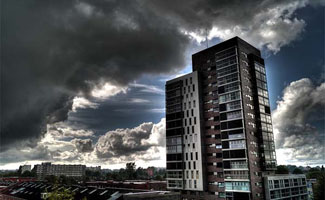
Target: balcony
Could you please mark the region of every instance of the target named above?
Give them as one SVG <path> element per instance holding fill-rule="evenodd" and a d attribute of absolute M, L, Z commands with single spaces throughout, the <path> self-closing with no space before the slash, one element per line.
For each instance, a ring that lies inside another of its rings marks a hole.
<path fill-rule="evenodd" d="M 227 179 L 249 179 L 249 175 L 247 174 L 248 175 L 233 174 L 225 174 L 224 178 Z"/>
<path fill-rule="evenodd" d="M 233 181 L 231 182 L 225 182 L 225 190 L 228 191 L 235 191 L 246 192 L 250 192 L 249 182 L 243 182 L 245 181 L 241 182 Z"/>
<path fill-rule="evenodd" d="M 233 135 L 228 135 L 228 139 L 243 139 L 245 137 L 244 134 L 231 134 Z"/>
<path fill-rule="evenodd" d="M 232 164 L 231 162 L 231 168 L 229 169 L 248 169 L 248 165 L 246 164 Z"/>

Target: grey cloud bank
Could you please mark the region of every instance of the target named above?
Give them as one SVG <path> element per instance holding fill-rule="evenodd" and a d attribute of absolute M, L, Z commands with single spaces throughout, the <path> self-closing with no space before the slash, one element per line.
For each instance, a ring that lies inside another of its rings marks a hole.
<path fill-rule="evenodd" d="M 3 152 L 20 153 L 12 148 L 19 147 L 39 147 L 39 142 L 48 130 L 48 125 L 54 129 L 57 134 L 73 136 L 91 136 L 92 132 L 83 131 L 77 132 L 65 127 L 70 133 L 59 128 L 57 123 L 67 120 L 69 112 L 77 109 L 73 104 L 83 108 L 97 108 L 98 104 L 86 100 L 97 89 L 103 87 L 108 82 L 116 86 L 116 91 L 122 91 L 128 85 L 140 88 L 148 92 L 162 93 L 161 89 L 134 83 L 135 80 L 145 74 L 156 75 L 177 72 L 185 66 L 186 62 L 184 54 L 195 37 L 202 37 L 206 28 L 210 29 L 210 37 L 226 38 L 238 35 L 260 47 L 265 47 L 272 51 L 279 51 L 281 47 L 296 39 L 303 30 L 305 24 L 303 19 L 294 18 L 294 11 L 311 3 L 307 0 L 259 1 L 209 1 L 147 1 L 76 1 L 28 1 L 6 0 L 2 2 L 1 21 L 4 31 L 1 38 L 2 47 L 1 96 L 1 141 L 0 150 Z M 139 143 L 139 139 L 130 137 L 127 143 L 121 142 L 122 132 L 116 131 L 110 136 L 116 142 L 108 147 L 98 148 L 89 141 L 74 141 L 79 152 L 91 152 L 91 148 L 100 149 L 98 155 L 109 156 L 107 152 L 117 155 L 137 150 L 138 147 L 130 145 Z M 43 146 L 39 158 L 76 158 L 77 152 L 70 157 L 62 152 L 55 153 Z M 141 126 L 142 134 L 136 136 L 140 138 L 150 136 L 149 131 Z M 150 145 L 144 144 L 144 150 L 151 149 Z M 121 143 L 121 148 L 112 148 Z"/>
<path fill-rule="evenodd" d="M 324 131 L 325 111 L 325 83 L 318 85 L 314 85 L 310 79 L 305 78 L 293 82 L 284 89 L 282 99 L 278 103 L 276 110 L 273 113 L 273 121 L 275 136 L 275 144 L 278 149 L 284 149 L 286 152 L 286 156 L 288 161 L 292 160 L 299 163 L 307 162 L 311 164 L 324 164 L 324 157 L 325 153 L 324 140 L 325 135 Z"/>

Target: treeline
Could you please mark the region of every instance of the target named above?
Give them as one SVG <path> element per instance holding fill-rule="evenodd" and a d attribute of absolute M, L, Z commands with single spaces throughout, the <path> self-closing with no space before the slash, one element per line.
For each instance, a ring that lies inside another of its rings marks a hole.
<path fill-rule="evenodd" d="M 114 180 L 118 181 L 131 180 L 147 180 L 151 179 L 156 180 L 165 180 L 166 176 L 166 170 L 162 168 L 160 168 L 150 167 L 153 172 L 152 176 L 148 175 L 148 170 L 141 167 L 136 168 L 136 166 L 134 162 L 129 162 L 131 163 L 126 163 L 126 167 L 118 170 L 110 170 L 105 172 L 94 171 L 92 171 L 86 170 L 86 180 L 84 181 L 97 180 Z"/>

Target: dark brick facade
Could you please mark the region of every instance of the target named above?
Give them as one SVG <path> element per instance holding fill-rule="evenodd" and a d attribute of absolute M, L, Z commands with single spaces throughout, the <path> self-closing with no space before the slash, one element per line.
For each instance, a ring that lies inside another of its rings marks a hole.
<path fill-rule="evenodd" d="M 199 73 L 200 106 L 201 112 L 200 120 L 203 140 L 203 147 L 206 185 L 203 192 L 183 191 L 181 196 L 185 199 L 226 199 L 233 200 L 248 199 L 259 200 L 265 198 L 264 192 L 262 175 L 273 173 L 275 168 L 275 158 L 273 137 L 264 64 L 260 51 L 238 37 L 236 37 L 192 55 L 193 70 Z"/>

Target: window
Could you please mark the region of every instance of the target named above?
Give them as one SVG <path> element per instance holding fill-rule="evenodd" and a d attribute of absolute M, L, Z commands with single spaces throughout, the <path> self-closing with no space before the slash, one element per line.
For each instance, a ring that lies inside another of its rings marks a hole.
<path fill-rule="evenodd" d="M 254 64 L 255 68 L 255 70 L 264 74 L 265 74 L 265 70 L 264 66 L 263 66 L 260 64 L 255 62 Z"/>
<path fill-rule="evenodd" d="M 225 58 L 231 56 L 235 56 L 236 54 L 236 49 L 235 47 L 231 47 L 231 48 L 221 51 L 217 53 L 216 54 L 215 56 L 217 60 Z"/>
<path fill-rule="evenodd" d="M 229 141 L 229 145 L 230 149 L 243 148 L 245 148 L 246 147 L 245 142 L 245 140 L 236 140 L 234 141 Z"/>
<path fill-rule="evenodd" d="M 226 67 L 219 69 L 218 70 L 218 77 L 219 77 L 233 73 L 238 71 L 237 65 L 235 64 L 228 67 Z"/>
<path fill-rule="evenodd" d="M 266 76 L 263 74 L 257 71 L 256 72 L 256 78 L 261 80 L 265 82 L 266 82 Z"/>
<path fill-rule="evenodd" d="M 250 191 L 249 186 L 250 188 L 249 183 L 250 182 L 245 182 L 239 181 L 241 182 L 233 181 L 231 182 L 225 182 L 225 186 L 226 190 L 231 190 L 229 191 L 233 190 L 246 191 Z"/>
<path fill-rule="evenodd" d="M 193 93 L 195 90 L 195 85 L 193 83 Z"/>
<path fill-rule="evenodd" d="M 235 112 L 231 112 L 227 113 L 227 120 L 239 118 L 243 117 L 242 116 L 242 112 L 240 111 L 233 111 Z"/>
<path fill-rule="evenodd" d="M 233 91 L 238 90 L 240 89 L 239 84 L 239 82 L 234 82 L 223 86 L 220 86 L 218 89 L 218 93 L 220 94 L 229 92 Z"/>
<path fill-rule="evenodd" d="M 245 161 L 231 161 L 230 164 L 230 168 L 233 169 L 247 169 L 248 167 L 247 162 Z"/>
<path fill-rule="evenodd" d="M 227 66 L 232 65 L 237 63 L 237 60 L 235 56 L 234 55 L 233 53 L 232 57 L 225 59 L 221 59 L 221 60 L 216 62 L 216 67 L 218 68 L 222 68 Z"/>
<path fill-rule="evenodd" d="M 194 109 L 196 106 L 196 102 L 197 101 L 193 100 L 193 105 Z"/>
<path fill-rule="evenodd" d="M 255 80 L 257 81 L 257 86 L 261 88 L 266 90 L 267 88 L 267 84 L 266 83 L 259 80 Z"/>
<path fill-rule="evenodd" d="M 218 81 L 219 85 L 222 85 L 233 82 L 238 81 L 238 73 L 233 73 L 235 74 L 232 74 L 225 76 L 221 78 L 218 78 Z"/>
<path fill-rule="evenodd" d="M 198 160 L 198 152 L 195 153 L 196 160 Z"/>
<path fill-rule="evenodd" d="M 232 120 L 234 121 L 222 122 L 221 125 L 221 130 L 236 128 L 243 127 L 242 120 Z"/>
<path fill-rule="evenodd" d="M 174 145 L 172 146 L 167 146 L 167 153 L 181 153 L 182 151 L 182 146 L 180 145 Z"/>
<path fill-rule="evenodd" d="M 261 104 L 269 106 L 269 102 L 268 98 L 262 97 L 263 96 L 258 96 L 259 102 Z"/>
<path fill-rule="evenodd" d="M 258 95 L 268 98 L 268 92 L 265 90 L 258 88 Z"/>
<path fill-rule="evenodd" d="M 233 102 L 227 103 L 225 104 L 221 104 L 220 107 L 220 111 L 228 111 L 232 110 L 241 109 L 241 102 L 239 101 L 235 101 Z"/>
<path fill-rule="evenodd" d="M 182 143 L 181 138 L 182 137 L 170 137 L 172 138 L 167 138 L 167 145 L 177 145 Z"/>
<path fill-rule="evenodd" d="M 237 92 L 227 93 L 229 94 L 220 95 L 219 100 L 220 103 L 223 103 L 229 101 L 236 100 L 240 99 L 240 94 L 237 90 Z"/>

